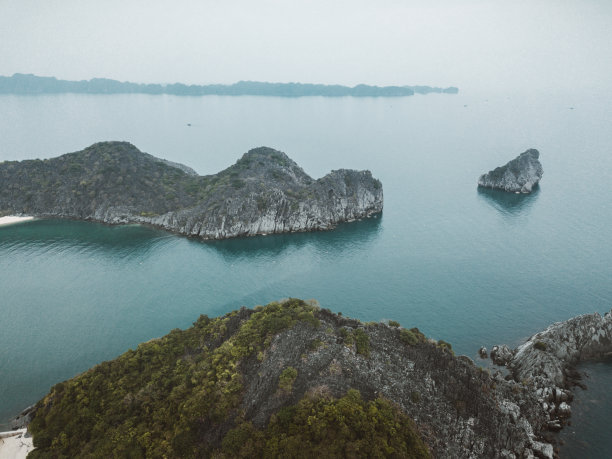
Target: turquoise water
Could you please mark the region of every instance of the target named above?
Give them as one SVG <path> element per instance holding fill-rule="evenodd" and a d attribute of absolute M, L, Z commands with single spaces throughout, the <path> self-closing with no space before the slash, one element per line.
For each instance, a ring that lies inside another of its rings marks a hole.
<path fill-rule="evenodd" d="M 335 168 L 367 168 L 384 183 L 385 210 L 379 218 L 341 226 L 334 232 L 282 235 L 213 242 L 196 241 L 141 226 L 112 227 L 82 222 L 41 220 L 0 228 L 0 421 L 45 395 L 50 386 L 144 341 L 190 325 L 201 313 L 215 316 L 244 305 L 252 306 L 289 296 L 318 299 L 323 306 L 366 321 L 392 318 L 407 326 L 417 326 L 429 336 L 451 342 L 456 351 L 475 358 L 479 345 L 514 344 L 549 324 L 578 314 L 612 309 L 612 247 L 610 241 L 612 218 L 611 100 L 586 94 L 481 94 L 464 91 L 458 95 L 432 95 L 395 99 L 207 97 L 66 95 L 26 97 L 0 96 L 0 160 L 48 157 L 81 149 L 98 140 L 127 140 L 151 154 L 188 164 L 204 175 L 225 168 L 251 147 L 266 145 L 283 150 L 315 178 Z M 508 195 L 475 188 L 478 176 L 531 147 L 539 149 L 545 173 L 538 191 L 529 196 Z M 568 449 L 580 438 L 597 447 L 589 455 L 612 448 L 608 431 L 600 424 L 574 423 L 575 437 L 568 436 Z M 591 391 L 601 397 L 600 414 L 609 421 L 605 391 Z M 593 385 L 608 386 L 612 376 L 604 373 Z"/>

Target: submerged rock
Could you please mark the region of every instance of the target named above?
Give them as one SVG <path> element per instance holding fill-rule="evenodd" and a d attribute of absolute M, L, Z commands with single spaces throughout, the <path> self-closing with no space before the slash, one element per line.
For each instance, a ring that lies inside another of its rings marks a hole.
<path fill-rule="evenodd" d="M 510 161 L 505 165 L 497 168 L 485 174 L 481 175 L 478 181 L 478 185 L 483 187 L 503 190 L 508 192 L 523 193 L 530 193 L 538 183 L 543 174 L 543 169 L 539 159 L 539 152 L 535 149 L 529 149 L 521 154 L 516 158 Z"/>
<path fill-rule="evenodd" d="M 380 181 L 372 177 L 370 171 L 336 170 L 317 180 L 310 177 L 284 153 L 267 147 L 252 149 L 232 166 L 214 175 L 200 176 L 189 167 L 144 154 L 128 142 L 101 142 L 82 150 L 51 159 L 0 163 L 0 214 L 21 214 L 45 217 L 57 217 L 89 220 L 112 224 L 144 223 L 182 234 L 207 239 L 217 239 L 262 234 L 333 229 L 338 223 L 365 218 L 381 212 L 383 208 L 383 190 Z"/>

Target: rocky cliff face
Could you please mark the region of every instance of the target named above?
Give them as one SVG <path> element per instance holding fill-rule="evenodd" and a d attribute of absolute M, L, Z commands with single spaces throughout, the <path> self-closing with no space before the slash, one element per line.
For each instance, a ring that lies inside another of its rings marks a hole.
<path fill-rule="evenodd" d="M 324 325 L 315 332 L 302 324 L 277 336 L 266 354 L 265 365 L 258 368 L 257 376 L 251 379 L 246 389 L 244 407 L 257 425 L 264 425 L 268 418 L 287 401 L 274 398 L 274 389 L 266 385 L 266 381 L 277 379 L 281 368 L 289 364 L 297 369 L 299 377 L 294 384 L 295 391 L 290 402 L 296 402 L 302 394 L 314 388 L 339 396 L 354 387 L 369 398 L 382 396 L 396 404 L 415 421 L 425 441 L 436 458 L 464 458 L 527 457 L 546 445 L 538 439 L 540 426 L 545 415 L 532 393 L 527 392 L 521 384 L 498 377 L 493 377 L 466 357 L 456 357 L 445 343 L 422 338 L 410 345 L 405 330 L 379 323 L 365 325 L 358 321 L 337 316 L 322 310 L 318 316 Z M 357 346 L 347 345 L 360 329 L 368 335 L 369 343 L 367 355 L 359 354 Z M 308 345 L 313 339 L 323 344 L 314 352 L 308 350 Z M 266 401 L 249 408 L 249 401 L 254 399 Z"/>
<path fill-rule="evenodd" d="M 553 431 L 560 430 L 571 413 L 570 403 L 573 397 L 570 390 L 578 376 L 573 368 L 580 361 L 604 357 L 612 354 L 612 310 L 602 317 L 599 313 L 583 315 L 562 322 L 556 323 L 530 337 L 527 341 L 512 351 L 505 345 L 495 346 L 490 355 L 496 363 L 507 366 L 511 372 L 514 380 L 524 382 L 531 392 L 535 394 L 546 415 L 546 427 Z"/>
<path fill-rule="evenodd" d="M 539 160 L 539 151 L 534 149 L 529 149 L 521 154 L 516 158 L 512 160 L 505 165 L 497 168 L 481 176 L 478 181 L 478 186 L 503 190 L 508 192 L 523 193 L 530 193 L 541 178 L 543 174 L 543 170 Z"/>
<path fill-rule="evenodd" d="M 381 182 L 374 179 L 369 171 L 337 170 L 317 180 L 312 179 L 284 153 L 264 147 L 251 150 L 231 167 L 215 175 L 199 176 L 190 168 L 153 157 L 124 142 L 105 142 L 96 144 L 80 152 L 68 154 L 55 159 L 0 163 L 0 214 L 12 213 L 48 217 L 63 217 L 98 221 L 111 224 L 132 223 L 149 224 L 186 235 L 214 239 L 274 233 L 331 229 L 337 224 L 371 216 L 383 210 L 383 192 Z"/>

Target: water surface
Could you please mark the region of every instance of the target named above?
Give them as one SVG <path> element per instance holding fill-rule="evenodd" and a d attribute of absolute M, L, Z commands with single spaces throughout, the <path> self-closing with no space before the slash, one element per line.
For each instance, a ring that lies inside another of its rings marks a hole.
<path fill-rule="evenodd" d="M 62 220 L 42 220 L 0 228 L 0 421 L 43 396 L 52 385 L 175 327 L 186 328 L 202 313 L 215 316 L 245 305 L 250 307 L 289 296 L 318 299 L 323 306 L 366 321 L 392 318 L 407 326 L 417 326 L 429 336 L 451 342 L 456 351 L 476 358 L 478 346 L 502 343 L 514 345 L 547 325 L 583 313 L 609 311 L 612 306 L 612 246 L 609 242 L 612 223 L 612 157 L 609 153 L 612 98 L 583 94 L 486 94 L 463 90 L 459 95 L 432 95 L 401 98 L 342 98 L 184 97 L 136 95 L 90 95 L 0 96 L 0 160 L 48 157 L 79 150 L 99 140 L 128 140 L 147 153 L 188 164 L 202 174 L 214 173 L 233 163 L 249 148 L 264 145 L 284 150 L 315 179 L 336 168 L 370 169 L 384 184 L 385 210 L 378 218 L 341 226 L 333 232 L 281 235 L 211 242 L 193 240 L 141 226 L 116 227 Z M 529 197 L 476 189 L 477 177 L 530 148 L 539 148 L 544 169 L 541 186 Z M 569 449 L 578 437 L 594 447 L 587 455 L 593 458 L 612 447 L 605 423 L 573 423 L 576 434 L 567 438 Z M 590 407 L 610 422 L 606 404 Z M 587 394 L 598 394 L 599 380 L 594 378 Z"/>

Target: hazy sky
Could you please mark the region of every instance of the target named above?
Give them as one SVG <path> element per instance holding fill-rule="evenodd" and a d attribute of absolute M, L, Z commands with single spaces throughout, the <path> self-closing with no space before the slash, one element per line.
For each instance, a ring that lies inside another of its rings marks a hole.
<path fill-rule="evenodd" d="M 231 83 L 240 80 L 287 82 L 292 81 L 347 84 L 423 84 L 447 86 L 496 88 L 513 85 L 566 90 L 576 86 L 600 88 L 608 87 L 612 74 L 612 0 L 545 1 L 443 0 L 404 1 L 382 0 L 319 1 L 266 0 L 172 1 L 150 0 L 0 0 L 0 75 L 11 75 L 16 72 L 52 76 L 64 79 L 84 79 L 102 77 L 139 82 Z"/>

